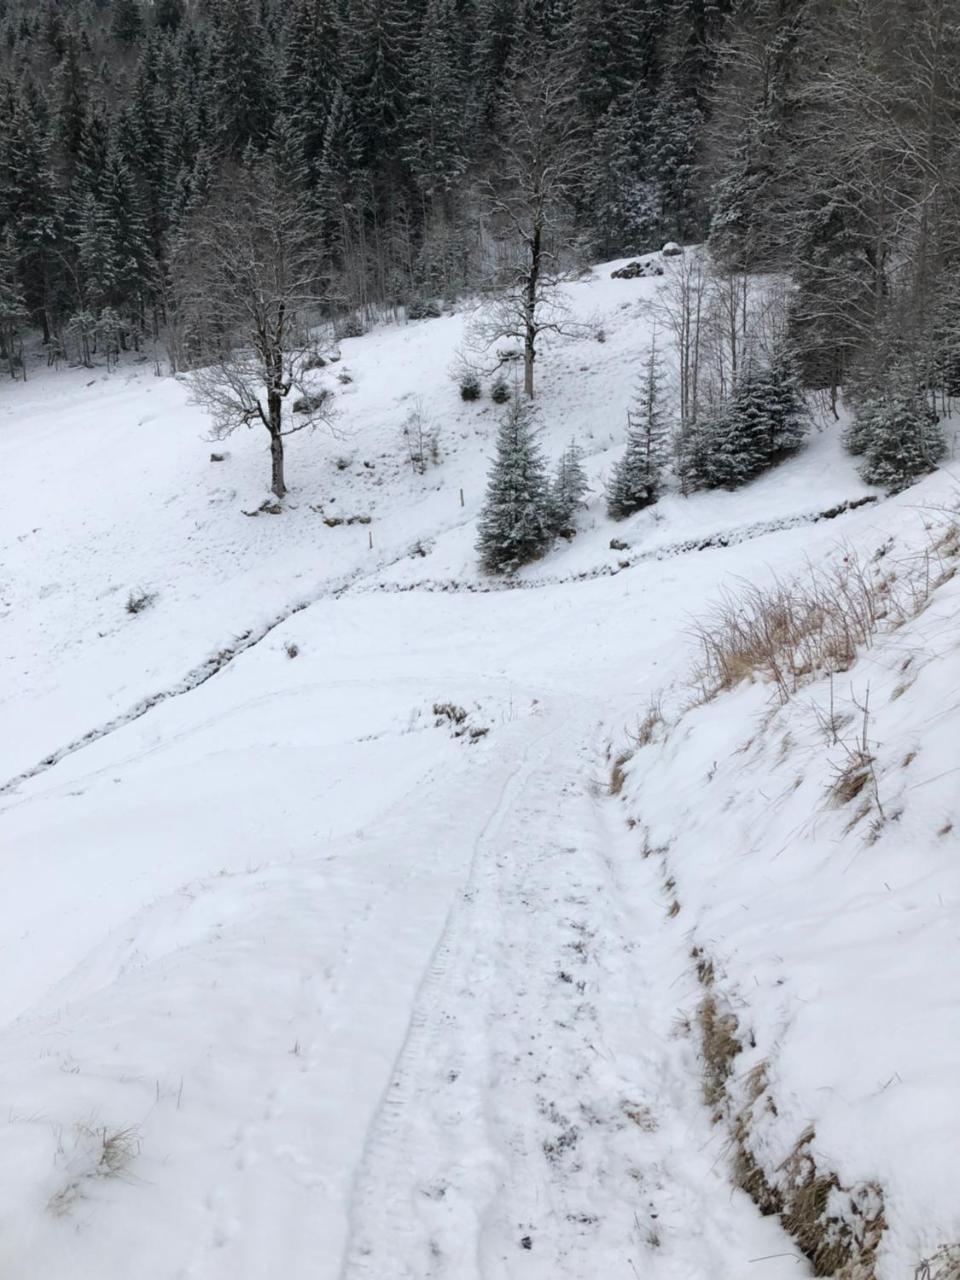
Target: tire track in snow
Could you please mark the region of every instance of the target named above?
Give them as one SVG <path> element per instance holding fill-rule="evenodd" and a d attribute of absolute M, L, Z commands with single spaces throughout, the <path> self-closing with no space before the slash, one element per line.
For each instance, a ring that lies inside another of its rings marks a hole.
<path fill-rule="evenodd" d="M 469 920 L 483 865 L 506 818 L 540 763 L 530 757 L 562 727 L 555 724 L 526 744 L 516 769 L 507 779 L 476 838 L 464 888 L 454 898 L 416 996 L 404 1041 L 390 1074 L 390 1082 L 370 1125 L 364 1151 L 355 1179 L 350 1212 L 350 1231 L 341 1269 L 341 1280 L 370 1276 L 385 1280 L 401 1276 L 423 1280 L 429 1273 L 402 1271 L 402 1258 L 389 1247 L 409 1226 L 408 1207 L 396 1192 L 409 1162 L 412 1133 L 409 1120 L 428 1068 L 428 1051 L 442 1032 L 442 997 L 457 954 L 471 935 Z M 377 1249 L 385 1240 L 388 1244 L 387 1255 Z"/>
<path fill-rule="evenodd" d="M 138 700 L 131 707 L 52 752 L 32 766 L 0 784 L 0 798 L 14 791 L 19 785 L 46 772 L 70 756 L 138 720 L 161 703 L 189 693 L 206 683 L 242 654 L 257 645 L 286 621 L 323 600 L 338 599 L 358 588 L 369 579 L 409 557 L 407 549 L 370 571 L 362 567 L 338 578 L 327 580 L 308 596 L 298 600 L 265 623 L 240 634 L 230 645 L 222 647 L 174 684 Z M 517 590 L 533 590 L 613 576 L 644 563 L 735 545 L 781 531 L 830 520 L 880 500 L 872 494 L 823 511 L 750 524 L 704 537 L 690 539 L 641 552 L 615 566 L 605 565 L 575 575 L 522 579 L 500 579 L 490 582 L 477 582 L 422 580 L 410 584 L 374 582 L 364 589 L 366 593 L 400 594 L 418 591 L 434 593 L 481 594 Z"/>
<path fill-rule="evenodd" d="M 619 811 L 593 795 L 589 780 L 600 760 L 581 744 L 591 735 L 596 708 L 568 706 L 553 714 L 553 730 L 534 739 L 477 838 L 466 891 L 454 903 L 415 1001 L 407 1035 L 369 1134 L 354 1190 L 350 1235 L 339 1280 L 585 1280 L 589 1277 L 642 1274 L 650 1280 L 701 1280 L 707 1276 L 743 1276 L 751 1259 L 782 1252 L 785 1260 L 764 1272 L 765 1280 L 799 1273 L 785 1236 L 731 1185 L 699 1091 L 699 1064 L 691 1037 L 677 1034 L 677 1006 L 698 999 L 683 925 L 667 918 L 656 866 L 644 860 Z"/>

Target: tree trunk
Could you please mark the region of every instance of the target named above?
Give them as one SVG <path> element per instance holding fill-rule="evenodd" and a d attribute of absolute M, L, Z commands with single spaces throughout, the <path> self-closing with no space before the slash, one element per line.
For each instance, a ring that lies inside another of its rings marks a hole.
<path fill-rule="evenodd" d="M 272 477 L 271 490 L 278 499 L 282 499 L 286 493 L 284 474 L 284 459 L 283 438 L 278 434 L 271 433 L 271 463 Z"/>
<path fill-rule="evenodd" d="M 268 409 L 272 475 L 271 490 L 278 499 L 282 499 L 286 493 L 284 474 L 284 453 L 282 431 L 282 396 L 277 392 L 269 389 L 267 398 L 268 402 Z"/>
<path fill-rule="evenodd" d="M 542 252 L 541 243 L 542 231 L 539 223 L 535 223 L 531 247 L 530 267 L 525 286 L 524 307 L 525 332 L 524 351 L 524 392 L 531 400 L 534 396 L 534 367 L 536 339 L 537 334 L 536 319 Z"/>

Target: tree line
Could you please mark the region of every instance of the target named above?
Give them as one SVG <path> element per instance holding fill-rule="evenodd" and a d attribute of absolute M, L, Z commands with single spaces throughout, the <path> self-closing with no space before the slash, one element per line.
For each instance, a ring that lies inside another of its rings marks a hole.
<path fill-rule="evenodd" d="M 694 159 L 715 54 L 711 43 L 729 6 L 728 0 L 298 0 L 0 0 L 0 340 L 29 324 L 72 357 L 158 333 L 170 322 L 177 241 L 191 217 L 218 187 L 264 156 L 281 165 L 281 181 L 308 196 L 317 255 L 328 276 L 328 294 L 343 308 L 405 305 L 471 288 L 494 268 L 509 228 L 510 208 L 490 209 L 509 163 L 518 94 L 506 101 L 503 88 L 546 66 L 576 92 L 558 107 L 568 139 L 580 146 L 574 173 L 563 182 L 565 253 L 584 257 L 652 247 L 667 235 L 690 237 L 705 227 L 703 193 L 694 188 Z"/>
<path fill-rule="evenodd" d="M 277 257 L 293 292 L 242 346 L 260 350 L 269 390 L 260 409 L 237 393 L 232 418 L 259 414 L 276 442 L 296 364 L 269 345 L 281 333 L 301 341 L 306 313 L 339 319 L 377 308 L 417 309 L 467 290 L 490 290 L 487 342 L 508 335 L 523 347 L 525 391 L 531 396 L 538 336 L 564 327 L 552 285 L 580 262 L 655 248 L 666 238 L 708 242 L 712 270 L 691 259 L 664 319 L 680 360 L 681 481 L 693 488 L 762 465 L 740 457 L 719 467 L 734 404 L 743 407 L 771 368 L 788 368 L 802 391 L 821 390 L 835 410 L 842 391 L 857 413 L 848 443 L 865 457 L 865 473 L 894 487 L 933 464 L 942 449 L 935 418 L 960 387 L 960 24 L 954 0 L 292 0 L 0 0 L 0 354 L 15 374 L 22 332 L 39 329 L 53 359 L 90 360 L 163 335 L 174 366 L 193 367 L 236 348 L 237 291 L 229 235 L 235 210 L 246 209 L 260 239 L 246 244 L 258 272 L 276 227 L 284 227 L 299 265 L 292 276 Z M 760 271 L 789 281 L 773 340 L 758 354 L 747 277 Z"/>

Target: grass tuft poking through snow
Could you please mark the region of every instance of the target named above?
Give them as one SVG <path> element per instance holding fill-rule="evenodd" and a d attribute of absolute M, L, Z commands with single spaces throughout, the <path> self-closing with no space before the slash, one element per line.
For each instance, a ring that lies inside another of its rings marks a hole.
<path fill-rule="evenodd" d="M 67 1216 L 83 1197 L 85 1185 L 93 1181 L 122 1177 L 141 1149 L 139 1126 L 134 1125 L 117 1128 L 81 1124 L 76 1126 L 73 1151 L 67 1161 L 69 1179 L 50 1199 L 48 1207 L 56 1217 Z M 60 1153 L 65 1155 L 61 1141 Z"/>

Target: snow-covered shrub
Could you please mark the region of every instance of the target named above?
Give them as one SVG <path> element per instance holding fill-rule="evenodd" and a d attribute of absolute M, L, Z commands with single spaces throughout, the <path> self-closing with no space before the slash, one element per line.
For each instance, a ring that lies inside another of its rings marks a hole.
<path fill-rule="evenodd" d="M 331 394 L 328 389 L 323 389 L 315 393 L 307 393 L 292 402 L 292 412 L 300 414 L 314 412 L 320 410 L 329 398 Z"/>
<path fill-rule="evenodd" d="M 864 460 L 859 473 L 865 481 L 895 492 L 904 488 L 920 477 L 934 470 L 945 454 L 946 442 L 936 414 L 920 394 L 901 392 L 871 399 L 858 408 L 854 421 L 846 433 L 845 442 L 850 452 L 863 454 Z"/>
<path fill-rule="evenodd" d="M 478 400 L 481 395 L 481 386 L 479 378 L 474 374 L 469 372 L 462 375 L 459 384 L 461 400 L 469 402 Z"/>
<path fill-rule="evenodd" d="M 363 320 L 359 313 L 354 313 L 339 319 L 336 325 L 336 332 L 337 340 L 365 336 L 367 330 Z"/>
<path fill-rule="evenodd" d="M 505 404 L 509 402 L 512 394 L 508 383 L 503 377 L 498 377 L 493 383 L 490 394 L 494 403 L 499 404 Z"/>
<path fill-rule="evenodd" d="M 509 573 L 540 556 L 547 548 L 552 537 L 549 487 L 543 458 L 534 436 L 532 406 L 518 398 L 513 401 L 498 430 L 496 454 L 489 478 L 486 500 L 479 521 L 479 534 L 476 546 L 483 571 L 490 573 Z"/>
<path fill-rule="evenodd" d="M 674 467 L 679 483 L 681 493 L 685 496 L 708 487 L 708 451 L 710 436 L 710 424 L 708 418 L 702 417 L 680 427 L 673 438 Z"/>
<path fill-rule="evenodd" d="M 97 322 L 95 317 L 90 311 L 80 311 L 70 317 L 64 328 L 64 344 L 71 360 L 86 367 L 90 367 L 92 354 L 97 334 Z"/>
<path fill-rule="evenodd" d="M 150 592 L 140 589 L 129 593 L 125 607 L 128 614 L 135 615 L 144 611 L 154 603 L 156 599 L 156 593 Z"/>
<path fill-rule="evenodd" d="M 428 463 L 438 464 L 440 460 L 439 429 L 430 422 L 423 409 L 422 401 L 418 398 L 403 424 L 402 429 L 403 440 L 412 466 L 415 472 L 421 476 L 425 473 Z"/>
<path fill-rule="evenodd" d="M 405 309 L 407 319 L 411 321 L 429 318 L 437 318 L 442 314 L 440 306 L 435 300 L 427 298 L 414 298 L 407 302 Z"/>

